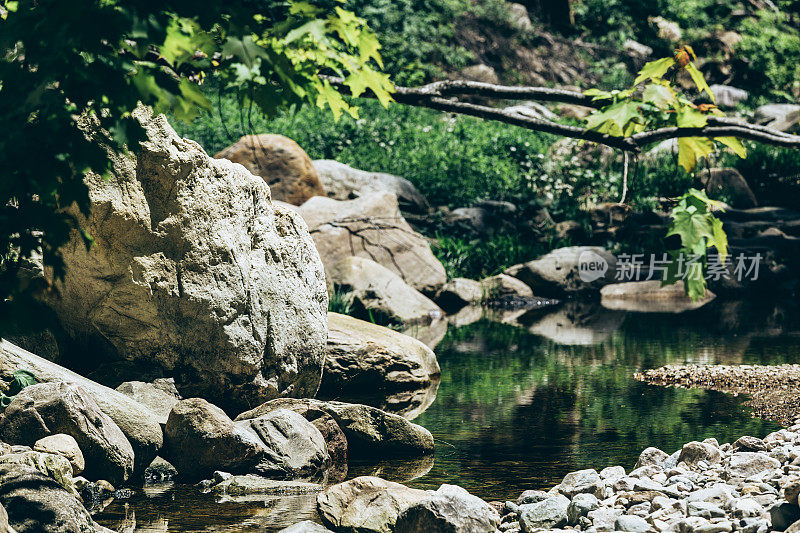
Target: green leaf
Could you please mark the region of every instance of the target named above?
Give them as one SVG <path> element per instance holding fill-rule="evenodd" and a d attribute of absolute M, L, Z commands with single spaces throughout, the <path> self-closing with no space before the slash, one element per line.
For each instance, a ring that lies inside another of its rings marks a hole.
<path fill-rule="evenodd" d="M 683 137 L 678 139 L 678 150 L 679 148 L 678 163 L 688 172 L 692 172 L 696 166 L 697 160 L 710 154 L 714 151 L 714 144 L 711 139 L 702 137 Z"/>
<path fill-rule="evenodd" d="M 667 85 L 659 83 L 653 83 L 646 85 L 642 95 L 643 101 L 652 103 L 661 109 L 665 109 L 671 107 L 671 105 L 677 103 L 677 97 L 674 91 Z"/>
<path fill-rule="evenodd" d="M 642 118 L 639 109 L 640 103 L 629 100 L 624 100 L 619 102 L 612 104 L 594 112 L 587 118 L 586 129 L 620 137 L 629 134 L 632 124 L 641 123 Z"/>
<path fill-rule="evenodd" d="M 289 32 L 283 40 L 285 44 L 290 44 L 299 39 L 309 34 L 317 43 L 323 43 L 327 42 L 326 29 L 326 24 L 325 20 L 319 19 L 314 19 Z"/>
<path fill-rule="evenodd" d="M 648 79 L 659 79 L 664 76 L 667 72 L 675 63 L 674 58 L 664 58 L 646 63 L 644 67 L 639 72 L 634 82 L 634 86 Z"/>
<path fill-rule="evenodd" d="M 746 158 L 747 154 L 746 149 L 742 143 L 738 138 L 734 137 L 719 137 L 714 139 L 727 147 L 735 154 L 741 158 Z"/>
<path fill-rule="evenodd" d="M 728 241 L 727 236 L 723 229 L 723 225 L 722 221 L 714 216 L 711 221 L 712 223 L 712 236 L 709 243 L 709 246 L 714 246 L 717 250 L 722 260 L 728 255 Z"/>
<path fill-rule="evenodd" d="M 699 92 L 706 92 L 709 96 L 712 102 L 716 103 L 716 98 L 713 92 L 708 85 L 702 73 L 697 68 L 694 64 L 690 62 L 686 67 L 686 69 L 689 73 L 698 89 Z"/>
<path fill-rule="evenodd" d="M 394 87 L 387 75 L 374 70 L 368 66 L 364 66 L 360 71 L 354 72 L 345 79 L 345 83 L 350 89 L 354 97 L 358 97 L 368 89 L 372 91 L 383 106 L 388 107 L 389 103 L 393 100 L 390 93 L 394 91 Z"/>
<path fill-rule="evenodd" d="M 687 105 L 678 110 L 676 114 L 677 126 L 683 128 L 700 128 L 706 126 L 707 122 L 707 116 L 701 112 Z"/>

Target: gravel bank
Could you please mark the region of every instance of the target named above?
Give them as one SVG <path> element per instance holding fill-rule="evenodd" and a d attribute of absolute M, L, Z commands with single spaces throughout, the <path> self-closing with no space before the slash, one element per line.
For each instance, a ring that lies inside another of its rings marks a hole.
<path fill-rule="evenodd" d="M 674 386 L 689 388 L 698 387 L 735 394 L 746 394 L 751 397 L 746 403 L 752 407 L 754 416 L 775 421 L 785 426 L 790 425 L 800 418 L 800 364 L 785 364 L 776 366 L 742 365 L 735 366 L 723 365 L 671 365 L 635 374 L 636 379 L 653 385 Z"/>

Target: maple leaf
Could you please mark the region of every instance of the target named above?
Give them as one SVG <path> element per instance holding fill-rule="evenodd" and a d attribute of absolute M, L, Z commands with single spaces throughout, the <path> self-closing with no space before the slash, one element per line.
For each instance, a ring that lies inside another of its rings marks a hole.
<path fill-rule="evenodd" d="M 741 158 L 746 158 L 747 153 L 746 149 L 742 143 L 738 138 L 734 137 L 719 137 L 714 139 L 727 147 L 735 154 Z"/>
<path fill-rule="evenodd" d="M 672 58 L 663 58 L 661 59 L 646 63 L 644 67 L 639 72 L 634 82 L 634 86 L 648 79 L 660 79 L 675 64 L 675 60 Z"/>
<path fill-rule="evenodd" d="M 678 139 L 678 144 L 679 152 L 678 159 L 679 165 L 683 167 L 687 172 L 692 172 L 696 165 L 697 160 L 708 155 L 714 151 L 714 144 L 711 139 L 702 137 L 683 137 Z"/>
<path fill-rule="evenodd" d="M 686 69 L 689 74 L 700 92 L 706 92 L 714 103 L 716 103 L 716 98 L 713 92 L 708 85 L 702 73 L 694 64 L 690 62 L 686 65 Z"/>
<path fill-rule="evenodd" d="M 628 100 L 623 100 L 595 112 L 587 118 L 587 129 L 619 137 L 631 133 L 632 127 L 641 122 L 641 116 L 639 110 L 640 103 Z"/>

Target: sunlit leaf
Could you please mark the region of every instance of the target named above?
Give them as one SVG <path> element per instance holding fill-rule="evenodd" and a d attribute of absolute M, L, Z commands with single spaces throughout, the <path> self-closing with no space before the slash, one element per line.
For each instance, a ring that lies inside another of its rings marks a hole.
<path fill-rule="evenodd" d="M 702 137 L 683 137 L 678 139 L 678 164 L 688 172 L 692 172 L 695 168 L 697 160 L 714 152 L 714 144 L 711 139 Z"/>
<path fill-rule="evenodd" d="M 664 58 L 646 63 L 644 67 L 639 72 L 634 82 L 634 86 L 648 79 L 663 77 L 671 67 L 675 64 L 675 60 L 672 58 Z"/>
<path fill-rule="evenodd" d="M 702 73 L 697 68 L 693 63 L 689 63 L 686 68 L 695 84 L 699 92 L 706 92 L 712 101 L 716 103 L 716 98 L 713 92 L 708 85 Z"/>
<path fill-rule="evenodd" d="M 741 158 L 746 158 L 747 154 L 746 148 L 738 138 L 734 137 L 718 137 L 714 139 L 727 147 L 735 154 Z"/>

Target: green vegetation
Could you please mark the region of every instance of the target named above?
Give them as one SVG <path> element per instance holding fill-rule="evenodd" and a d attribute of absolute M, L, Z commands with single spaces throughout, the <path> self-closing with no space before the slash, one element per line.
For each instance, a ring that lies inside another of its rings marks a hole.
<path fill-rule="evenodd" d="M 34 374 L 26 370 L 17 370 L 12 373 L 12 381 L 5 386 L 6 388 L 5 392 L 0 392 L 0 408 L 5 409 L 19 392 L 26 387 L 37 383 L 37 381 Z"/>
<path fill-rule="evenodd" d="M 348 315 L 352 314 L 353 304 L 353 300 L 352 293 L 345 291 L 338 287 L 334 289 L 333 293 L 329 294 L 328 311 L 341 314 Z"/>
<path fill-rule="evenodd" d="M 211 110 L 211 103 L 199 89 L 197 83 L 212 76 L 220 89 L 234 96 L 246 113 L 273 113 L 279 108 L 303 103 L 329 109 L 337 116 L 344 112 L 358 114 L 319 74 L 322 70 L 340 75 L 355 97 L 370 89 L 387 105 L 392 85 L 381 71 L 380 45 L 364 21 L 331 1 L 204 2 L 169 1 L 159 3 L 80 0 L 76 2 L 1 0 L 0 13 L 0 129 L 6 133 L 0 140 L 0 229 L 0 302 L 21 289 L 18 274 L 21 263 L 41 249 L 44 263 L 52 267 L 55 279 L 64 275 L 64 265 L 58 249 L 69 240 L 73 230 L 81 230 L 87 248 L 93 239 L 80 228 L 79 214 L 87 215 L 90 206 L 89 191 L 82 178 L 88 172 L 107 176 L 113 168 L 111 154 L 134 148 L 145 132 L 132 115 L 138 101 L 188 121 L 201 109 Z"/>

